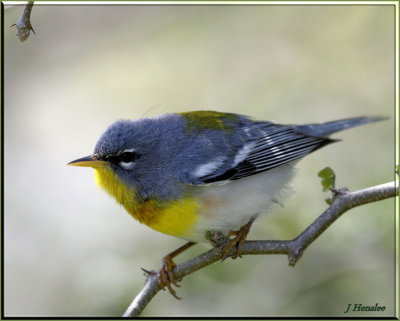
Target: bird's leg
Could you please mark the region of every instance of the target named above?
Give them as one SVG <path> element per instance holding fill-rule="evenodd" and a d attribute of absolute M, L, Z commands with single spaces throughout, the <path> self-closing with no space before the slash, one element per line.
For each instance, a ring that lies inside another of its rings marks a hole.
<path fill-rule="evenodd" d="M 173 295 L 176 299 L 181 299 L 176 295 L 176 291 L 172 288 L 172 284 L 178 287 L 180 286 L 174 276 L 172 271 L 176 264 L 171 260 L 176 256 L 195 244 L 194 242 L 188 242 L 176 250 L 163 257 L 161 267 L 158 273 L 159 281 L 161 287 L 162 287 L 163 291 L 166 286 L 172 296 Z"/>
<path fill-rule="evenodd" d="M 227 258 L 230 251 L 233 246 L 236 246 L 236 252 L 232 258 L 237 258 L 238 256 L 241 257 L 241 250 L 242 246 L 246 239 L 252 225 L 256 217 L 252 217 L 247 224 L 243 225 L 240 229 L 235 231 L 231 230 L 228 234 L 227 237 L 227 241 L 225 245 L 224 246 L 223 253 L 224 251 L 224 256 L 221 261 L 223 261 Z M 232 238 L 230 237 L 235 236 Z"/>

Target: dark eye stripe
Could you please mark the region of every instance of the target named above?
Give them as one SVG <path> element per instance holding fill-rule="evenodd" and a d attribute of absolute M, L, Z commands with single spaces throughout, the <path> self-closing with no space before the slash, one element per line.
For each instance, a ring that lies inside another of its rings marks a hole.
<path fill-rule="evenodd" d="M 140 156 L 140 154 L 135 152 L 124 152 L 118 155 L 111 155 L 107 157 L 106 156 L 106 160 L 112 163 L 117 164 L 122 163 L 120 162 L 126 163 L 130 163 L 136 161 Z"/>

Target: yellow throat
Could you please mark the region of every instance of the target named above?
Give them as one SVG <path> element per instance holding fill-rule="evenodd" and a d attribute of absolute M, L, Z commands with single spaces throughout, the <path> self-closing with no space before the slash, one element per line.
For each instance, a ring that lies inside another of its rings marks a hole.
<path fill-rule="evenodd" d="M 185 238 L 190 238 L 194 232 L 193 228 L 198 219 L 198 213 L 199 205 L 193 198 L 186 197 L 178 201 L 171 201 L 163 204 L 155 199 L 150 199 L 144 201 L 137 197 L 137 193 L 133 189 L 126 186 L 116 174 L 110 169 L 106 167 L 95 168 L 95 179 L 98 186 L 106 191 L 115 198 L 118 203 L 122 204 L 127 211 L 136 219 L 140 222 L 145 224 L 153 229 L 163 233 Z"/>

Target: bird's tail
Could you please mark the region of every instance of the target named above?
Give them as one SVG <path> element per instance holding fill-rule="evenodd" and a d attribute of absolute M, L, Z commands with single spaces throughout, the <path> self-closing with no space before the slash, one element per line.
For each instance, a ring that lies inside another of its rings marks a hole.
<path fill-rule="evenodd" d="M 302 133 L 306 135 L 313 136 L 324 137 L 336 132 L 354 127 L 365 124 L 385 120 L 389 118 L 387 117 L 374 116 L 376 117 L 358 117 L 346 119 L 317 124 L 312 124 L 295 126 L 297 131 Z"/>

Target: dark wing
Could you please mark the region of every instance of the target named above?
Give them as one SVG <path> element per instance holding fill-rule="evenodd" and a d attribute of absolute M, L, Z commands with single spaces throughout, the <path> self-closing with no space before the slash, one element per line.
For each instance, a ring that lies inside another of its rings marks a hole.
<path fill-rule="evenodd" d="M 280 125 L 271 123 L 257 123 L 253 132 L 253 138 L 252 147 L 247 156 L 236 165 L 229 168 L 223 173 L 216 176 L 211 173 L 198 179 L 204 183 L 210 183 L 229 180 L 234 180 L 257 174 L 261 172 L 269 170 L 300 158 L 326 145 L 335 141 L 325 137 L 318 137 L 312 136 L 302 133 L 302 129 L 295 126 Z"/>

